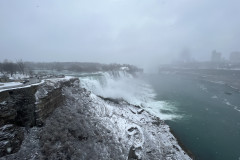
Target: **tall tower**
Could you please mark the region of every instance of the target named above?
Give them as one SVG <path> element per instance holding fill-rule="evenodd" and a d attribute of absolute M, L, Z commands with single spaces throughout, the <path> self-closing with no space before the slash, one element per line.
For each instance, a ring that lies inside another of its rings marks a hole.
<path fill-rule="evenodd" d="M 214 51 L 212 51 L 211 61 L 216 63 L 217 62 L 221 62 L 222 59 L 221 54 L 221 53 L 216 51 L 215 49 Z"/>

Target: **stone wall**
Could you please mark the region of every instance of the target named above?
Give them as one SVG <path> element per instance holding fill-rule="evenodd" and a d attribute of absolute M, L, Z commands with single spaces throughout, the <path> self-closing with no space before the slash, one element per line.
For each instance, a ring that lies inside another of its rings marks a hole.
<path fill-rule="evenodd" d="M 35 95 L 36 100 L 35 105 L 36 105 L 35 110 L 35 118 L 36 122 L 35 124 L 40 127 L 41 126 L 43 125 L 44 121 L 58 106 L 62 104 L 65 99 L 65 97 L 62 92 L 62 89 L 64 86 L 69 87 L 76 81 L 78 83 L 79 83 L 79 79 L 73 78 L 72 79 L 64 81 L 60 81 L 56 82 L 48 81 L 42 85 L 41 86 L 38 90 Z"/>
<path fill-rule="evenodd" d="M 68 80 L 62 79 L 59 80 L 46 80 L 43 84 L 36 86 L 32 86 L 24 88 L 14 89 L 0 92 L 0 157 L 9 154 L 17 152 L 20 148 L 22 142 L 24 138 L 24 130 L 28 130 L 30 127 L 37 126 L 41 127 L 44 123 L 44 120 L 59 106 L 63 103 L 65 97 L 62 93 L 62 87 L 69 86 L 75 81 L 79 79 L 72 79 Z"/>

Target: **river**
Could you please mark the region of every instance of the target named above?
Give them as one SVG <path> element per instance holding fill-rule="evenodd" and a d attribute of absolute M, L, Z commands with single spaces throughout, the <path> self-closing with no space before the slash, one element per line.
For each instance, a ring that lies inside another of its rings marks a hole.
<path fill-rule="evenodd" d="M 164 101 L 170 106 L 174 106 L 176 109 L 172 111 L 166 110 L 167 111 L 161 110 L 162 113 L 167 112 L 173 112 L 171 114 L 175 114 L 178 118 L 167 120 L 165 121 L 171 128 L 175 134 L 180 140 L 182 144 L 194 154 L 197 160 L 240 160 L 240 92 L 237 90 L 223 84 L 215 83 L 201 80 L 190 77 L 177 74 L 149 74 L 145 76 L 145 80 L 153 87 L 156 93 L 155 100 L 158 101 Z"/>

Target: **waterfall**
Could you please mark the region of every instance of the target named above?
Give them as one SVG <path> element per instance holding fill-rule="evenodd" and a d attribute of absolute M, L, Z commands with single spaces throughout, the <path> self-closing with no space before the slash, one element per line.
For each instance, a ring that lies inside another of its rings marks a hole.
<path fill-rule="evenodd" d="M 173 105 L 163 101 L 159 101 L 155 100 L 156 94 L 152 86 L 147 83 L 139 77 L 136 77 L 126 71 L 122 70 L 120 71 L 99 72 L 90 74 L 83 74 L 79 76 L 80 82 L 80 86 L 92 92 L 93 94 L 108 98 L 124 99 L 126 101 L 131 104 L 137 105 L 143 108 L 153 114 L 164 120 L 174 119 L 175 118 L 179 118 L 179 115 L 173 114 L 176 109 Z"/>

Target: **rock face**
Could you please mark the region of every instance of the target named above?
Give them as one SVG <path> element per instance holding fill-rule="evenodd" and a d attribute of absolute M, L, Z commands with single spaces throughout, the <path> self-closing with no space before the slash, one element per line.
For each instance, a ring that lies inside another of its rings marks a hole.
<path fill-rule="evenodd" d="M 4 156 L 5 155 L 17 152 L 20 148 L 22 141 L 24 137 L 24 134 L 22 130 L 18 127 L 12 124 L 8 124 L 3 126 L 0 128 L 0 157 Z"/>
<path fill-rule="evenodd" d="M 62 104 L 65 99 L 65 97 L 63 93 L 62 92 L 62 88 L 65 87 L 70 87 L 76 80 L 79 84 L 79 80 L 75 78 L 71 78 L 73 79 L 65 80 L 46 80 L 45 83 L 38 87 L 38 89 L 35 95 L 36 100 L 35 105 L 36 103 L 35 109 L 35 113 L 36 125 L 38 126 L 42 126 L 44 122 L 45 119 L 58 107 Z"/>
<path fill-rule="evenodd" d="M 14 123 L 19 126 L 33 126 L 35 122 L 34 118 L 35 104 L 35 97 L 34 95 L 37 89 L 37 86 L 32 86 L 34 87 L 24 88 L 18 89 L 0 92 L 0 95 L 6 95 L 1 97 L 0 101 L 1 105 L 0 109 L 1 111 L 1 124 L 12 123 Z"/>
<path fill-rule="evenodd" d="M 80 159 L 115 159 L 124 160 L 129 159 L 174 160 L 190 160 L 191 158 L 182 150 L 174 136 L 170 133 L 169 128 L 165 123 L 158 118 L 151 115 L 146 111 L 137 106 L 134 106 L 121 99 L 111 99 L 96 96 L 83 88 L 79 87 L 79 80 L 75 79 L 65 83 L 61 83 L 49 81 L 42 85 L 36 92 L 36 114 L 40 115 L 36 117 L 36 122 L 44 122 L 43 127 L 35 127 L 29 128 L 29 133 L 25 132 L 25 137 L 18 152 L 2 157 L 2 159 Z M 58 99 L 64 97 L 63 103 L 53 102 L 60 100 Z M 22 135 L 15 135 L 16 139 Z M 47 95 L 52 96 L 49 100 Z M 46 109 L 49 104 L 50 109 Z"/>
<path fill-rule="evenodd" d="M 18 151 L 20 147 L 24 137 L 24 129 L 29 130 L 29 128 L 37 125 L 39 126 L 43 124 L 45 119 L 53 112 L 55 108 L 59 106 L 63 102 L 64 98 L 61 90 L 63 86 L 70 86 L 73 80 L 68 80 L 66 81 L 62 80 L 60 81 L 51 82 L 52 84 L 48 81 L 38 86 L 30 86 L 23 88 L 14 89 L 0 92 L 0 157 L 9 154 L 13 153 Z M 42 93 L 42 90 L 47 91 L 47 92 Z"/>
<path fill-rule="evenodd" d="M 29 128 L 29 127 L 34 125 L 35 123 L 35 118 L 34 114 L 35 108 L 35 97 L 34 95 L 36 91 L 37 87 L 35 86 L 33 87 L 19 89 L 0 92 L 1 97 L 0 102 L 0 153 L 0 157 L 9 154 L 16 152 L 19 150 L 24 137 L 24 133 L 23 127 L 25 126 Z"/>

